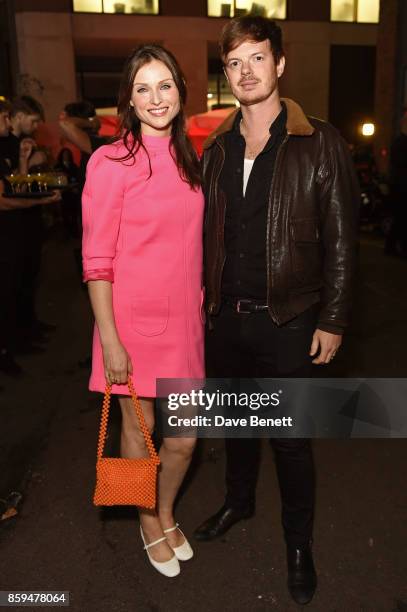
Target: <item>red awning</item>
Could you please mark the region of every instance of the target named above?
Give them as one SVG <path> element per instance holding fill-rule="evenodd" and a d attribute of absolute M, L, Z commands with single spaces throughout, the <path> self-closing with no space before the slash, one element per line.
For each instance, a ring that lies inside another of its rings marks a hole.
<path fill-rule="evenodd" d="M 210 133 L 216 129 L 235 108 L 225 108 L 194 115 L 187 120 L 187 132 L 193 144 L 199 155 L 201 155 L 203 143 Z M 41 146 L 45 146 L 49 148 L 55 160 L 61 148 L 66 147 L 71 149 L 74 155 L 75 161 L 79 163 L 80 154 L 77 148 L 65 141 L 61 134 L 58 123 L 50 122 L 45 123 L 41 123 L 35 135 L 36 142 Z M 108 115 L 104 116 L 99 116 L 101 126 L 99 134 L 106 136 L 113 136 L 117 133 L 118 121 L 118 117 L 114 115 Z"/>
<path fill-rule="evenodd" d="M 226 118 L 230 114 L 236 109 L 230 108 L 218 109 L 191 116 L 187 122 L 187 132 L 193 143 L 193 144 L 199 155 L 201 155 L 203 144 L 206 139 Z"/>

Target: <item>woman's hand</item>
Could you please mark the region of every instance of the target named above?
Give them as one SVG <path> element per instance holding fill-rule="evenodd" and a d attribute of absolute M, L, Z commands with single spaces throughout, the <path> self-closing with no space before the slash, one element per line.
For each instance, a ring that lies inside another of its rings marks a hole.
<path fill-rule="evenodd" d="M 126 384 L 129 375 L 133 374 L 131 359 L 127 352 L 119 340 L 113 342 L 103 346 L 103 353 L 105 373 L 106 380 L 108 384 Z"/>

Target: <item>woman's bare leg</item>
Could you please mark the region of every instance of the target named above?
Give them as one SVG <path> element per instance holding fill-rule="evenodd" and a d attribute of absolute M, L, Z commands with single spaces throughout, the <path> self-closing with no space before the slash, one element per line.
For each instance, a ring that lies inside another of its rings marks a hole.
<path fill-rule="evenodd" d="M 175 499 L 191 461 L 192 455 L 196 442 L 195 436 L 188 438 L 164 438 L 160 451 L 161 467 L 158 485 L 158 515 L 163 529 L 172 528 L 175 524 L 173 509 Z M 179 531 L 175 530 L 166 534 L 169 544 L 173 547 L 180 546 L 184 540 Z"/>
<path fill-rule="evenodd" d="M 121 456 L 127 458 L 139 458 L 148 456 L 148 453 L 131 398 L 127 397 L 120 397 L 119 399 L 122 415 L 121 446 Z M 157 514 L 155 511 L 139 508 L 140 523 L 147 544 L 164 536 L 161 524 Z M 174 553 L 166 541 L 164 541 L 149 549 L 149 553 L 154 560 L 160 562 L 167 561 L 173 557 Z M 150 433 L 154 428 L 154 400 L 147 398 L 140 398 L 140 402 L 142 407 L 146 423 Z"/>

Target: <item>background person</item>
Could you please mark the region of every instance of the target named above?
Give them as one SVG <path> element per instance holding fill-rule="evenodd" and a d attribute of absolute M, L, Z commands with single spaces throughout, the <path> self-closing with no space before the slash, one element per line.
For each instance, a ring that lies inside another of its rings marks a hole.
<path fill-rule="evenodd" d="M 81 221 L 80 223 L 81 213 L 81 190 L 79 186 L 79 168 L 75 163 L 71 149 L 64 147 L 59 153 L 54 170 L 62 172 L 67 175 L 70 188 L 62 192 L 62 205 L 61 203 L 63 221 L 67 232 L 70 237 L 76 239 L 80 237 Z"/>
<path fill-rule="evenodd" d="M 33 151 L 28 161 L 28 173 L 33 174 L 40 173 L 44 173 L 48 172 L 53 171 L 53 164 L 52 157 L 48 148 L 44 147 L 36 147 Z"/>
<path fill-rule="evenodd" d="M 90 101 L 80 101 L 67 104 L 61 113 L 59 119 L 59 125 L 65 139 L 79 149 L 81 153 L 78 174 L 78 186 L 79 196 L 81 196 L 85 181 L 87 164 L 92 153 L 105 144 L 109 142 L 111 138 L 99 135 L 100 121 L 96 114 L 95 106 Z M 73 252 L 79 278 L 82 279 L 83 274 L 82 265 L 82 255 L 80 247 L 75 247 Z M 78 363 L 82 367 L 90 367 L 91 359 L 88 357 Z M 81 207 L 79 207 L 79 214 L 77 222 L 80 236 L 82 229 Z"/>
<path fill-rule="evenodd" d="M 42 208 L 38 206 L 33 206 L 21 211 L 21 234 L 23 247 L 21 281 L 18 289 L 17 300 L 17 320 L 20 337 L 19 342 L 19 351 L 24 352 L 39 352 L 43 349 L 34 343 L 43 342 L 48 339 L 48 334 L 55 329 L 54 325 L 39 320 L 36 311 L 36 297 L 38 291 L 44 235 L 44 226 L 42 216 Z M 22 96 L 12 100 L 11 123 L 12 132 L 9 137 L 13 147 L 17 150 L 19 146 L 30 143 L 34 149 L 36 144 L 32 137 L 41 121 L 45 120 L 44 110 L 41 104 L 30 96 Z M 29 155 L 25 168 L 20 164 L 20 172 L 28 173 Z"/>
<path fill-rule="evenodd" d="M 101 125 L 94 106 L 91 102 L 85 101 L 80 101 L 67 104 L 61 113 L 59 119 L 59 125 L 65 139 L 74 145 L 81 151 L 80 172 L 81 180 L 83 185 L 85 180 L 87 163 L 91 154 L 96 151 L 99 147 L 109 142 L 110 138 L 98 134 Z"/>
<path fill-rule="evenodd" d="M 16 313 L 17 307 L 17 294 L 21 285 L 24 245 L 23 222 L 23 211 L 40 204 L 52 204 L 60 200 L 59 193 L 53 193 L 47 198 L 39 200 L 32 200 L 20 198 L 8 198 L 3 195 L 6 189 L 4 179 L 14 170 L 26 169 L 32 150 L 32 142 L 24 141 L 16 148 L 14 141 L 10 137 L 12 104 L 6 101 L 0 101 L 0 276 L 2 280 L 0 284 L 0 371 L 12 377 L 20 377 L 23 373 L 22 369 L 13 356 L 16 343 L 17 327 Z"/>
<path fill-rule="evenodd" d="M 400 133 L 392 143 L 390 157 L 390 200 L 393 211 L 393 219 L 391 228 L 386 240 L 385 253 L 407 256 L 407 109 L 405 109 L 400 124 Z"/>

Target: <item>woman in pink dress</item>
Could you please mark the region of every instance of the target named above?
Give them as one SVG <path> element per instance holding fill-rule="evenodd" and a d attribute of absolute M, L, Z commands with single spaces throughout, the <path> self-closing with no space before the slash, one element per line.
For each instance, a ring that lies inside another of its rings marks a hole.
<path fill-rule="evenodd" d="M 122 415 L 121 452 L 122 457 L 140 457 L 146 454 L 144 442 L 126 385 L 128 374 L 132 375 L 149 429 L 154 429 L 154 399 L 157 395 L 156 378 L 202 378 L 204 374 L 203 345 L 202 230 L 204 202 L 200 186 L 199 163 L 184 128 L 185 81 L 176 60 L 168 51 L 157 45 L 139 47 L 130 57 L 123 74 L 118 107 L 121 124 L 121 138 L 114 143 L 100 147 L 89 159 L 83 198 L 83 268 L 96 321 L 94 332 L 92 370 L 89 389 L 104 392 L 107 380 L 112 386 L 112 393 L 118 394 Z M 192 438 L 164 438 L 160 451 L 161 467 L 159 475 L 157 512 L 139 509 L 141 535 L 151 564 L 165 576 L 175 576 L 180 572 L 179 560 L 188 560 L 194 553 L 175 521 L 173 511 L 174 500 L 190 462 L 196 439 Z"/>

